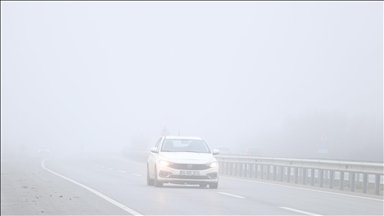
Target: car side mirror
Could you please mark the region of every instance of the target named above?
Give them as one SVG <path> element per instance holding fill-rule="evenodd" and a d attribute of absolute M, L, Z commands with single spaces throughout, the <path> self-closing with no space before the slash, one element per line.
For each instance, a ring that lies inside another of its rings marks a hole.
<path fill-rule="evenodd" d="M 157 147 L 153 147 L 149 150 L 153 153 L 158 153 L 159 152 Z"/>
<path fill-rule="evenodd" d="M 213 155 L 218 155 L 220 152 L 218 149 L 213 149 Z"/>

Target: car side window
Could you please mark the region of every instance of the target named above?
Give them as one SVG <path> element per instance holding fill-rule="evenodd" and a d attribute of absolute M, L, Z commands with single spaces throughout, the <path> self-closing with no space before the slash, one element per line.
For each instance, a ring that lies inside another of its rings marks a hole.
<path fill-rule="evenodd" d="M 157 147 L 157 149 L 159 145 L 162 138 L 159 138 L 159 139 L 156 144 L 155 147 Z"/>

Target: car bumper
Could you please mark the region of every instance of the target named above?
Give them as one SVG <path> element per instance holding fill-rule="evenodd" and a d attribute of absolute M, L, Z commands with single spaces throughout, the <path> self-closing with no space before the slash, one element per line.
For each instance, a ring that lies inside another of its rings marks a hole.
<path fill-rule="evenodd" d="M 219 178 L 218 175 L 218 168 L 211 168 L 203 170 L 182 170 L 170 168 L 171 167 L 160 166 L 157 175 L 158 181 L 165 183 L 186 184 L 190 184 L 211 183 L 217 183 Z M 183 171 L 199 172 L 199 175 L 187 176 L 189 175 L 181 175 L 181 172 L 185 172 Z"/>

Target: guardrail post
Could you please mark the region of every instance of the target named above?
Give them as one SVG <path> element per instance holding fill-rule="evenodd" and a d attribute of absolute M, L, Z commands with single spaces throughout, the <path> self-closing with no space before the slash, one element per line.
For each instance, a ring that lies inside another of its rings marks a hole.
<path fill-rule="evenodd" d="M 229 162 L 226 162 L 226 175 L 229 175 Z"/>
<path fill-rule="evenodd" d="M 367 186 L 368 176 L 365 172 L 363 175 L 363 193 L 367 193 Z"/>
<path fill-rule="evenodd" d="M 266 165 L 267 169 L 267 180 L 269 180 L 270 174 L 270 165 Z"/>
<path fill-rule="evenodd" d="M 237 164 L 235 161 L 233 164 L 233 170 L 234 168 L 233 172 L 233 176 L 237 176 Z"/>
<path fill-rule="evenodd" d="M 323 176 L 323 171 L 325 170 L 319 169 L 319 177 L 318 175 L 319 182 L 319 186 L 322 187 L 323 187 L 323 179 L 324 181 Z"/>
<path fill-rule="evenodd" d="M 281 166 L 279 168 L 280 172 L 279 170 L 280 177 L 280 181 L 283 181 L 284 171 L 285 167 Z"/>
<path fill-rule="evenodd" d="M 228 175 L 229 174 L 228 169 L 228 162 L 223 163 L 225 164 L 225 175 Z"/>
<path fill-rule="evenodd" d="M 380 183 L 380 176 L 381 175 L 377 174 L 375 176 L 375 194 L 378 195 L 379 195 Z"/>
<path fill-rule="evenodd" d="M 344 188 L 344 172 L 342 171 L 340 171 L 340 178 L 339 182 L 340 180 L 339 184 L 340 188 L 339 186 L 340 190 L 343 190 Z"/>
<path fill-rule="evenodd" d="M 248 175 L 248 163 L 244 163 L 245 168 L 244 173 L 244 177 L 247 177 Z"/>
<path fill-rule="evenodd" d="M 307 168 L 302 168 L 303 178 L 302 184 L 305 185 L 306 185 L 307 175 Z"/>
<path fill-rule="evenodd" d="M 289 183 L 290 182 L 291 174 L 291 167 L 287 167 L 287 182 Z"/>
<path fill-rule="evenodd" d="M 294 169 L 294 179 L 296 185 L 298 182 L 298 169 L 296 166 Z"/>
<path fill-rule="evenodd" d="M 355 173 L 354 172 L 350 172 L 349 174 L 350 182 L 350 191 L 352 191 L 352 193 L 355 189 Z"/>
<path fill-rule="evenodd" d="M 231 162 L 228 163 L 228 169 L 230 177 L 232 174 L 232 169 L 233 163 Z"/>
<path fill-rule="evenodd" d="M 255 173 L 254 178 L 256 178 L 257 180 L 258 174 L 259 165 L 257 164 L 255 164 Z"/>
<path fill-rule="evenodd" d="M 228 162 L 224 163 L 226 164 L 225 169 L 226 169 L 226 173 L 224 174 L 229 175 L 229 163 Z"/>
<path fill-rule="evenodd" d="M 313 167 L 311 170 L 311 186 L 314 186 L 315 174 L 315 170 Z"/>
<path fill-rule="evenodd" d="M 277 166 L 275 164 L 273 167 L 273 180 L 276 181 L 276 177 L 277 173 L 276 174 L 277 170 Z"/>
<path fill-rule="evenodd" d="M 234 163 L 231 162 L 230 165 L 230 174 L 232 177 L 233 173 L 233 169 Z"/>
<path fill-rule="evenodd" d="M 231 162 L 227 162 L 227 175 L 229 175 L 230 177 L 231 173 L 231 165 L 232 163 Z"/>
<path fill-rule="evenodd" d="M 245 177 L 248 177 L 249 175 L 250 167 L 251 165 L 247 163 L 246 164 Z"/>
<path fill-rule="evenodd" d="M 262 163 L 260 166 L 260 178 L 263 179 L 264 175 L 264 166 Z"/>
<path fill-rule="evenodd" d="M 331 188 L 333 188 L 334 178 L 334 171 L 332 170 L 330 171 L 329 182 L 329 188 L 333 189 Z"/>
<path fill-rule="evenodd" d="M 253 177 L 254 165 L 255 164 L 250 164 L 250 171 L 249 178 L 252 178 Z"/>
<path fill-rule="evenodd" d="M 237 169 L 237 165 L 234 161 L 231 168 L 232 168 L 231 174 L 232 176 L 236 176 Z"/>

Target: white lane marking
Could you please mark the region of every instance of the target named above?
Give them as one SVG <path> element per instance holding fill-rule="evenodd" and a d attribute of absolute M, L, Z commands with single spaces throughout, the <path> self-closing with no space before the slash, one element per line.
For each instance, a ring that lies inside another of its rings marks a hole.
<path fill-rule="evenodd" d="M 112 168 L 108 168 L 108 170 L 114 170 Z"/>
<path fill-rule="evenodd" d="M 105 166 L 101 166 L 101 168 L 107 168 Z"/>
<path fill-rule="evenodd" d="M 347 196 L 357 198 L 372 200 L 377 201 L 384 202 L 384 200 L 372 198 L 366 197 L 357 196 L 353 195 L 339 193 L 324 191 L 312 189 L 297 187 L 285 185 L 283 185 L 272 183 L 263 182 L 255 180 L 249 180 L 237 178 L 229 177 L 220 176 L 220 178 L 226 178 L 231 179 L 244 181 L 256 183 L 268 184 L 271 185 L 285 187 L 297 189 L 300 189 L 305 190 L 318 192 L 332 194 L 336 195 Z"/>
<path fill-rule="evenodd" d="M 308 212 L 295 209 L 286 207 L 279 207 L 279 208 L 295 212 L 307 215 L 317 216 L 321 216 L 321 215 Z"/>
<path fill-rule="evenodd" d="M 142 176 L 139 174 L 132 173 L 132 175 L 137 176 Z"/>
<path fill-rule="evenodd" d="M 60 174 L 53 171 L 47 168 L 46 169 L 45 162 L 48 159 L 44 159 L 41 163 L 42 168 L 58 176 L 75 184 L 89 191 L 106 200 L 120 208 L 126 211 L 131 214 L 135 215 L 136 216 L 141 216 L 143 215 L 126 206 L 122 204 L 103 194 L 87 186 L 73 180 Z"/>
<path fill-rule="evenodd" d="M 235 197 L 238 198 L 246 198 L 244 197 L 232 194 L 221 192 L 216 192 L 224 195 Z"/>
<path fill-rule="evenodd" d="M 117 171 L 122 173 L 126 173 L 126 171 L 118 170 Z"/>

